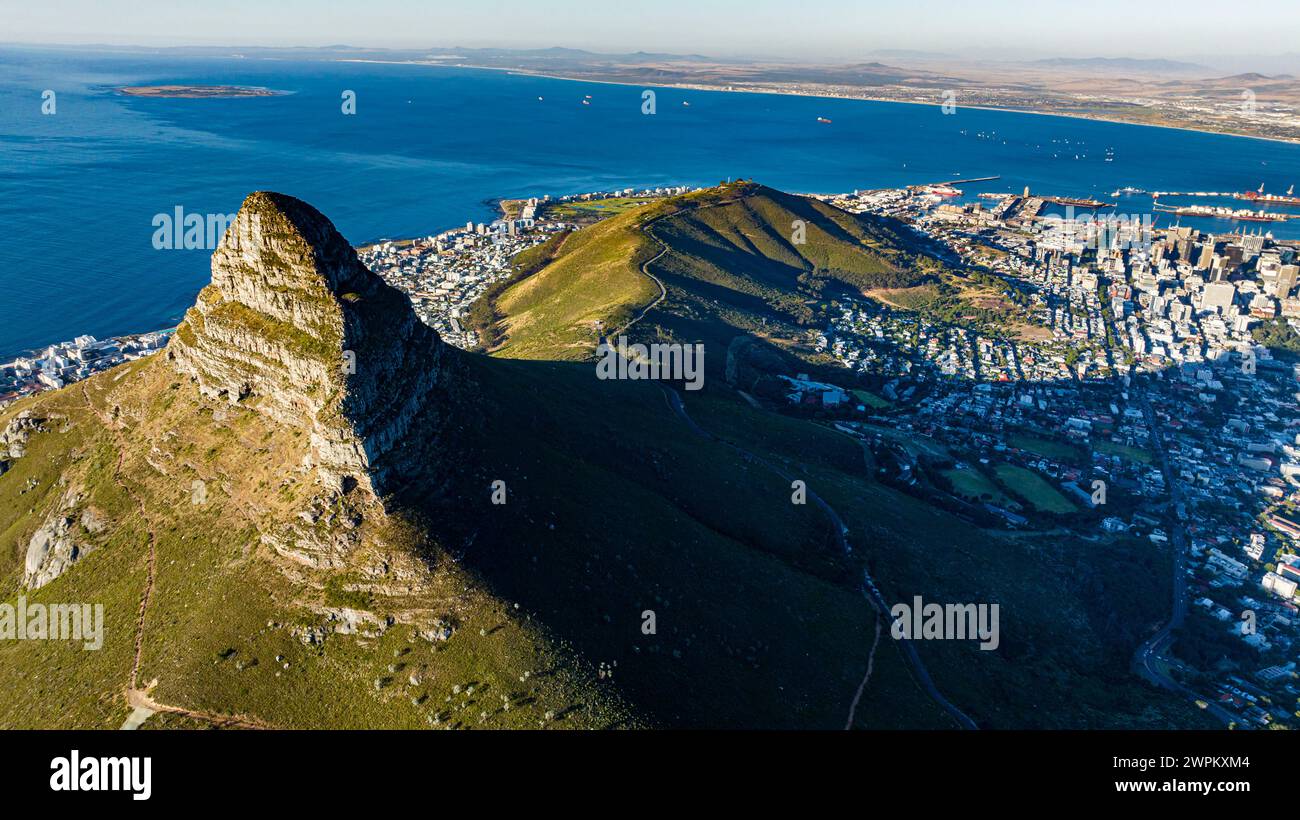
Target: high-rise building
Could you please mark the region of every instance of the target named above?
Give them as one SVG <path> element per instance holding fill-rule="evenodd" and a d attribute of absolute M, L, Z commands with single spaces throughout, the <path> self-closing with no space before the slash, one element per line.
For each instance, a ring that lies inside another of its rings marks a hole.
<path fill-rule="evenodd" d="M 1232 305 L 1236 290 L 1234 285 L 1229 282 L 1215 282 L 1205 285 L 1201 305 L 1201 310 L 1225 309 Z"/>
<path fill-rule="evenodd" d="M 1208 242 L 1202 245 L 1199 257 L 1195 267 L 1199 270 L 1209 270 L 1213 264 L 1214 256 L 1214 246 L 1213 242 Z"/>
<path fill-rule="evenodd" d="M 1216 254 L 1210 258 L 1210 266 L 1205 278 L 1212 282 L 1228 280 L 1228 267 L 1226 264 L 1226 259 L 1220 255 Z"/>
<path fill-rule="evenodd" d="M 1262 234 L 1250 234 L 1242 237 L 1241 244 L 1248 259 L 1261 253 L 1264 244 L 1265 238 Z"/>
<path fill-rule="evenodd" d="M 1300 280 L 1300 265 L 1292 264 L 1281 266 L 1278 272 L 1277 279 L 1277 296 L 1280 298 L 1287 298 L 1296 287 L 1298 280 Z"/>

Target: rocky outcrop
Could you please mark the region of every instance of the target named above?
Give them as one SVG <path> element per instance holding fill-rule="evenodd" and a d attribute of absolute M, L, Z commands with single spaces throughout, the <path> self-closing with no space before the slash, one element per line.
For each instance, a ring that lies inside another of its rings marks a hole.
<path fill-rule="evenodd" d="M 24 410 L 11 420 L 0 433 L 0 475 L 11 467 L 12 462 L 24 456 L 29 438 L 32 432 L 44 432 L 44 419 L 35 418 L 31 410 Z"/>
<path fill-rule="evenodd" d="M 261 534 L 261 542 L 270 547 L 283 557 L 317 569 L 336 569 L 342 567 L 347 557 L 359 545 L 361 538 L 358 529 L 362 522 L 361 514 L 341 497 L 320 496 L 315 498 L 307 509 L 298 514 L 298 520 L 282 524 Z"/>
<path fill-rule="evenodd" d="M 77 493 L 70 491 L 63 496 L 57 509 L 30 538 L 26 550 L 23 586 L 30 590 L 39 589 L 59 577 L 84 555 L 89 547 L 86 535 L 100 532 L 106 526 L 103 517 L 89 507 L 77 515 L 75 509 L 81 499 Z"/>
<path fill-rule="evenodd" d="M 407 297 L 367 269 L 330 221 L 309 205 L 286 195 L 262 192 L 249 195 L 212 259 L 212 283 L 203 289 L 168 348 L 168 356 L 178 371 L 192 378 L 204 394 L 247 406 L 281 422 L 311 431 L 307 465 L 316 469 L 329 489 L 346 493 L 356 484 L 382 497 L 413 477 L 437 480 L 437 451 L 456 371 L 454 353 L 415 314 Z"/>

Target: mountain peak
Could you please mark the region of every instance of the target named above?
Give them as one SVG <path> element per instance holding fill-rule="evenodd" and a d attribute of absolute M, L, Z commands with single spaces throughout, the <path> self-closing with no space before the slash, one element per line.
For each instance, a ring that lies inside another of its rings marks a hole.
<path fill-rule="evenodd" d="M 407 298 L 366 268 L 329 219 L 307 203 L 281 193 L 255 192 L 246 199 L 212 258 L 212 282 L 202 290 L 167 351 L 177 370 L 195 381 L 201 393 L 255 409 L 283 424 L 303 426 L 311 431 L 311 451 L 303 459 L 328 483 L 345 487 L 355 480 L 378 495 L 394 488 L 404 439 L 426 415 L 449 354 L 435 332 L 418 320 Z"/>
<path fill-rule="evenodd" d="M 220 272 L 238 272 L 237 261 L 243 260 L 252 265 L 262 265 L 273 278 L 286 280 L 277 284 L 298 285 L 322 284 L 332 293 L 339 295 L 361 289 L 370 274 L 360 262 L 352 248 L 326 217 L 309 204 L 293 197 L 275 192 L 259 191 L 248 196 L 217 252 L 222 257 L 221 266 L 214 257 L 214 278 Z"/>

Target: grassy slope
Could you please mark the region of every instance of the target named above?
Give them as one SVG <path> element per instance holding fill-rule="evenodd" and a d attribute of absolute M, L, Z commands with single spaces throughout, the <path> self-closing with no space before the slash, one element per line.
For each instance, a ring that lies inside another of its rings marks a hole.
<path fill-rule="evenodd" d="M 447 508 L 407 510 L 430 521 L 437 543 L 413 543 L 398 521 L 366 518 L 366 543 L 346 567 L 330 575 L 287 562 L 260 543 L 254 522 L 290 520 L 311 490 L 298 480 L 299 437 L 266 424 L 256 413 L 202 402 L 158 361 L 123 368 L 6 411 L 0 422 L 24 407 L 67 414 L 67 430 L 33 435 L 29 455 L 0 480 L 6 552 L 0 565 L 4 601 L 17 596 L 23 545 L 55 498 L 59 475 L 81 488 L 112 524 L 96 548 L 34 599 L 103 602 L 108 622 L 105 649 L 94 653 L 51 641 L 0 644 L 0 685 L 16 694 L 0 711 L 0 726 L 118 726 L 125 717 L 137 608 L 144 585 L 149 529 L 157 535 L 156 580 L 146 622 L 141 681 L 161 703 L 289 727 L 427 727 L 436 715 L 441 726 L 528 727 L 557 712 L 556 726 L 666 725 L 840 727 L 867 665 L 875 615 L 854 588 L 824 519 L 812 507 L 791 505 L 786 483 L 727 450 L 692 438 L 653 385 L 598 382 L 589 365 L 474 359 L 487 427 L 467 434 L 466 496 Z M 895 657 L 879 653 L 871 692 L 857 712 L 860 726 L 947 726 Z M 292 630 L 322 623 L 318 608 L 345 604 L 399 619 L 382 637 L 329 635 L 321 648 L 303 645 Z M 446 644 L 410 640 L 409 614 L 434 613 L 459 627 Z M 120 479 L 146 503 L 143 515 L 114 479 L 119 436 L 128 453 Z M 492 507 L 486 489 L 494 477 L 507 481 L 510 502 Z M 106 429 L 85 400 L 124 420 L 120 435 Z M 658 634 L 640 632 L 645 609 L 657 612 Z M 194 479 L 206 481 L 207 503 L 190 503 Z M 43 492 L 17 493 L 39 471 Z M 159 725 L 188 725 L 184 718 L 165 716 Z M 603 662 L 614 676 L 595 674 Z"/>
<path fill-rule="evenodd" d="M 138 606 L 144 586 L 149 527 L 157 534 L 156 580 L 146 625 L 140 681 L 160 703 L 292 727 L 428 727 L 436 716 L 439 726 L 536 727 L 552 712 L 548 726 L 604 726 L 637 723 L 613 689 L 599 685 L 594 669 L 510 603 L 493 596 L 433 544 L 414 544 L 395 521 L 366 520 L 366 545 L 334 579 L 281 558 L 259 542 L 253 521 L 288 520 L 313 490 L 300 482 L 294 466 L 302 454 L 296 435 L 270 427 L 256 414 L 201 402 L 188 384 L 177 383 L 159 360 L 116 369 L 72 388 L 20 403 L 0 416 L 0 425 L 23 408 L 66 415 L 66 422 L 32 438 L 28 455 L 0 479 L 0 599 L 12 603 L 20 591 L 23 551 L 31 532 L 62 495 L 61 475 L 111 522 L 92 550 L 60 578 L 30 596 L 33 601 L 104 603 L 106 626 L 105 647 L 96 653 L 65 643 L 30 641 L 0 642 L 0 687 L 11 694 L 0 703 L 0 727 L 118 727 L 129 711 L 123 695 L 129 681 Z M 304 646 L 292 630 L 323 623 L 319 608 L 362 602 L 379 616 L 393 614 L 399 622 L 379 637 L 333 634 L 320 646 Z M 86 395 L 106 414 L 118 407 L 126 425 L 120 436 L 128 452 L 121 479 L 145 501 L 144 515 L 113 478 L 119 440 L 86 405 Z M 447 642 L 415 641 L 405 619 L 438 615 L 458 628 Z M 191 481 L 207 481 L 207 503 L 192 504 Z M 369 582 L 370 591 L 350 593 L 338 579 Z M 40 482 L 33 492 L 20 492 L 34 476 Z M 429 561 L 414 560 L 417 548 Z"/>
<path fill-rule="evenodd" d="M 1195 725 L 1196 716 L 1140 687 L 1124 671 L 1129 645 L 1114 634 L 1136 635 L 1158 619 L 1165 567 L 1144 553 L 1045 539 L 1007 539 L 978 531 L 869 479 L 856 443 L 810 423 L 757 412 L 728 397 L 686 393 L 695 420 L 800 474 L 846 517 L 854 559 L 840 557 L 815 506 L 792 506 L 787 482 L 732 451 L 691 436 L 652 384 L 598 382 L 589 365 L 474 359 L 487 426 L 474 435 L 464 476 L 471 493 L 451 507 L 474 529 L 472 541 L 446 526 L 458 562 L 436 546 L 419 547 L 425 569 L 395 523 L 383 524 L 341 581 L 364 580 L 364 568 L 386 563 L 416 590 L 361 593 L 267 554 L 248 523 L 262 515 L 280 519 L 296 507 L 296 438 L 241 410 L 221 419 L 155 363 L 130 365 L 91 380 L 85 392 L 104 414 L 120 405 L 129 452 L 122 480 L 147 501 L 145 518 L 113 479 L 118 442 L 88 409 L 78 386 L 11 408 L 63 414 L 0 481 L 3 599 L 15 598 L 25 538 L 62 494 L 62 475 L 115 524 L 73 569 L 32 597 L 37 600 L 103 602 L 109 631 L 100 653 L 52 642 L 0 643 L 0 685 L 13 694 L 0 709 L 0 726 L 117 726 L 124 718 L 136 609 L 144 581 L 148 527 L 158 535 L 157 581 L 147 623 L 142 676 L 160 702 L 288 726 L 430 726 L 536 726 L 548 710 L 564 717 L 551 725 L 841 726 L 866 667 L 875 617 L 853 583 L 864 561 L 891 600 L 992 601 L 1002 605 L 1003 649 L 989 654 L 953 642 L 920 646 L 941 689 L 987 726 Z M 411 629 L 399 623 L 380 638 L 331 635 L 322 649 L 301 645 L 290 628 L 321 622 L 311 607 L 359 600 L 375 612 L 435 611 L 460 627 L 445 645 L 409 640 Z M 865 727 L 947 727 L 947 721 L 922 694 L 886 633 L 854 724 Z M 497 478 L 508 482 L 509 503 L 490 506 L 486 487 Z M 189 503 L 193 478 L 209 482 L 207 505 Z M 645 609 L 657 612 L 658 635 L 640 633 Z M 593 674 L 601 662 L 615 670 L 612 679 Z"/>
<path fill-rule="evenodd" d="M 29 603 L 104 603 L 105 644 L 100 651 L 84 651 L 79 644 L 48 641 L 0 641 L 0 686 L 7 696 L 0 700 L 0 728 L 80 726 L 116 728 L 128 713 L 118 693 L 128 679 L 131 664 L 134 617 L 145 569 L 138 546 L 145 534 L 130 512 L 131 500 L 108 477 L 118 454 L 94 433 L 93 425 L 81 423 L 86 414 L 80 393 L 67 390 L 35 400 L 22 401 L 0 414 L 0 426 L 24 408 L 34 408 L 42 415 L 66 417 L 49 424 L 49 432 L 31 436 L 26 453 L 0 481 L 0 600 L 13 605 L 20 591 L 26 545 L 32 532 L 57 509 L 67 488 L 59 485 L 64 475 L 84 476 L 85 504 L 120 523 L 110 536 L 82 541 L 94 547 L 79 562 L 90 572 L 70 572 L 26 597 Z"/>
<path fill-rule="evenodd" d="M 497 310 L 508 318 L 504 322 L 504 345 L 497 353 L 514 358 L 581 359 L 591 356 L 597 340 L 596 320 L 612 326 L 628 321 L 636 307 L 649 302 L 659 291 L 639 270 L 639 265 L 658 252 L 651 241 L 634 229 L 640 209 L 580 230 L 568 238 L 559 257 L 544 270 L 514 285 L 497 299 Z"/>
<path fill-rule="evenodd" d="M 1003 649 L 985 653 L 965 644 L 931 642 L 920 647 L 940 688 L 979 721 L 991 726 L 1200 726 L 1203 717 L 1142 687 L 1127 671 L 1128 653 L 1163 616 L 1165 565 L 1147 551 L 1035 537 L 1007 539 L 971 526 L 867 478 L 856 443 L 810 424 L 760 412 L 707 391 L 685 396 L 691 413 L 701 425 L 806 472 L 813 486 L 849 521 L 856 560 L 866 561 L 890 600 L 997 602 L 1002 606 Z M 846 287 L 903 286 L 924 280 L 934 263 L 919 264 L 915 242 L 886 224 L 856 218 L 815 202 L 744 184 L 658 203 L 596 225 L 617 237 L 649 230 L 672 248 L 649 268 L 668 286 L 669 297 L 646 315 L 637 332 L 707 343 L 715 368 L 731 338 L 744 332 L 771 338 L 794 331 L 791 307 L 800 300 L 795 277 L 813 270 Z M 551 457 L 530 466 L 564 487 L 593 480 L 611 490 L 588 503 L 645 522 L 656 561 L 693 558 L 673 542 L 668 507 L 648 519 L 622 505 L 630 491 L 603 471 L 573 478 L 609 456 L 640 459 L 642 474 L 662 474 L 671 442 L 652 432 L 663 422 L 646 418 L 645 410 L 612 401 L 583 408 L 595 443 L 562 439 Z M 722 476 L 715 471 L 732 457 L 727 453 L 705 453 L 696 438 L 689 470 L 671 471 L 671 480 L 694 489 L 673 499 L 684 510 L 701 509 L 705 521 L 738 543 L 771 544 L 775 515 L 788 504 L 789 487 L 774 484 L 738 503 L 718 497 L 738 474 L 756 474 L 754 465 L 732 464 Z M 917 692 L 906 666 L 886 636 L 886 651 L 877 654 L 875 680 L 865 694 L 857 725 L 948 725 L 944 715 L 914 704 L 905 717 L 895 714 L 899 702 L 915 703 Z M 515 292 L 509 306 L 532 319 L 577 285 L 578 266 L 553 265 L 536 275 L 538 291 Z M 568 357 L 592 348 L 572 345 L 573 333 L 551 325 L 549 335 L 526 330 L 522 321 L 503 355 Z M 870 621 L 864 620 L 825 646 L 860 653 L 870 646 Z M 580 631 L 607 615 L 597 603 L 602 586 L 586 583 L 570 591 L 593 607 Z M 538 409 L 533 434 L 554 441 L 558 428 Z M 621 608 L 619 629 L 632 630 L 635 604 L 613 595 Z M 681 584 L 706 576 L 694 558 L 687 573 L 655 582 Z M 745 568 L 734 593 L 753 594 L 756 568 Z M 792 244 L 789 227 L 795 218 L 805 221 L 807 245 Z M 550 383 L 573 396 L 588 390 L 556 376 Z M 807 548 L 762 550 L 789 563 Z M 638 447 L 619 446 L 633 429 L 650 437 Z M 831 576 L 840 591 L 853 588 L 853 572 Z M 575 560 L 570 569 L 591 576 L 600 565 Z M 681 675 L 682 686 L 708 680 L 709 670 L 701 666 L 700 677 Z M 606 578 L 616 577 L 628 552 L 619 552 Z M 743 528 L 761 515 L 765 521 L 756 534 Z M 844 593 L 810 605 L 820 612 Z M 618 316 L 627 316 L 636 303 L 623 302 Z M 639 549 L 633 567 L 642 573 L 644 557 Z M 636 387 L 603 385 L 607 394 Z M 658 406 L 652 387 L 642 401 Z M 660 675 L 645 671 L 655 686 L 663 685 Z M 590 241 L 606 242 L 608 235 L 591 233 Z M 525 562 L 544 556 L 520 553 Z M 556 601 L 557 618 L 567 615 Z"/>
<path fill-rule="evenodd" d="M 914 241 L 880 220 L 853 215 L 821 202 L 754 185 L 743 185 L 720 190 L 698 208 L 686 209 L 654 226 L 654 234 L 673 248 L 658 267 L 667 273 L 694 279 L 750 295 L 776 294 L 793 289 L 798 274 L 817 270 L 858 289 L 877 286 L 882 282 L 912 278 L 908 269 L 920 261 L 912 255 Z M 797 223 L 803 223 L 802 241 L 796 241 Z"/>
<path fill-rule="evenodd" d="M 800 292 L 799 275 L 818 272 L 834 286 L 855 291 L 890 284 L 908 284 L 925 277 L 932 263 L 919 256 L 920 244 L 906 232 L 882 220 L 852 215 L 820 202 L 783 193 L 751 183 L 739 183 L 650 203 L 578 231 L 551 265 L 507 290 L 496 302 L 505 317 L 506 342 L 497 354 L 517 358 L 573 359 L 590 357 L 596 341 L 595 321 L 602 321 L 607 329 L 620 326 L 658 295 L 658 289 L 638 268 L 658 254 L 664 241 L 672 249 L 649 267 L 669 288 L 669 298 L 645 317 L 645 332 L 656 326 L 684 340 L 712 343 L 771 320 L 779 325 L 793 322 L 809 297 Z M 795 223 L 803 222 L 803 242 L 795 242 Z"/>
<path fill-rule="evenodd" d="M 671 412 L 656 384 L 598 381 L 590 364 L 476 361 L 475 375 L 490 398 L 482 410 L 494 422 L 475 451 L 472 495 L 459 502 L 479 529 L 465 560 L 500 596 L 517 600 L 591 660 L 611 665 L 620 688 L 657 724 L 699 726 L 843 727 L 854 692 L 867 668 L 875 614 L 853 584 L 853 571 L 839 554 L 825 518 L 811 505 L 793 505 L 789 483 L 728 449 L 696 438 Z M 883 727 L 948 726 L 894 657 L 878 657 L 875 695 L 858 710 L 861 724 Z M 508 503 L 491 506 L 487 489 L 495 479 L 507 482 Z M 652 636 L 641 634 L 642 612 L 654 610 L 659 632 Z"/>
<path fill-rule="evenodd" d="M 858 467 L 862 454 L 855 441 L 826 428 L 753 409 L 741 402 L 705 393 L 686 397 L 691 414 L 702 425 L 740 443 L 772 452 L 793 474 L 800 475 L 844 517 L 856 558 L 868 567 L 889 602 L 909 601 L 918 593 L 927 602 L 999 603 L 1001 646 L 997 651 L 980 651 L 971 643 L 932 641 L 917 645 L 941 691 L 980 724 L 988 727 L 1093 728 L 1214 728 L 1201 712 L 1146 687 L 1127 672 L 1131 651 L 1166 614 L 1168 561 L 1141 544 L 1085 542 L 1052 534 L 1012 536 L 981 530 L 909 496 L 867 479 Z"/>

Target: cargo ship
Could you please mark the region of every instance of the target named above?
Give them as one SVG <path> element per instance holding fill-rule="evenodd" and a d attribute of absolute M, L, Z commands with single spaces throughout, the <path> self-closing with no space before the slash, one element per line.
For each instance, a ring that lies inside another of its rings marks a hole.
<path fill-rule="evenodd" d="M 1155 207 L 1160 211 L 1173 213 L 1179 216 L 1193 216 L 1226 219 L 1237 221 L 1264 222 L 1286 221 L 1291 215 L 1260 210 L 1254 211 L 1243 209 L 1233 209 L 1221 206 L 1199 205 L 1192 205 L 1175 208 Z"/>
<path fill-rule="evenodd" d="M 1114 203 L 1108 203 L 1092 199 L 1084 199 L 1065 197 L 1042 196 L 1038 197 L 1044 201 L 1059 205 L 1093 209 L 1114 207 Z"/>
<path fill-rule="evenodd" d="M 1294 188 L 1294 184 L 1287 189 L 1286 195 L 1269 194 L 1263 193 L 1264 186 L 1262 183 L 1258 190 L 1254 191 L 1248 191 L 1240 194 L 1238 198 L 1253 201 L 1258 201 L 1292 205 L 1300 205 L 1300 197 L 1293 196 Z"/>

